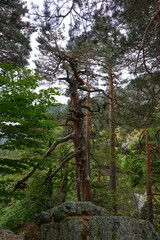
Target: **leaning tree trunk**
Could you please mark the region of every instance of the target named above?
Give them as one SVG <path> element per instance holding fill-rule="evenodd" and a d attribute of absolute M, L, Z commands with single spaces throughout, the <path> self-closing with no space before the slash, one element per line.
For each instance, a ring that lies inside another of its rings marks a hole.
<path fill-rule="evenodd" d="M 109 114 L 109 127 L 110 137 L 109 135 L 110 141 L 110 150 L 109 155 L 110 161 L 109 166 L 110 184 L 110 188 L 112 199 L 112 203 L 111 210 L 113 215 L 116 215 L 117 212 L 116 199 L 115 195 L 116 191 L 116 178 L 115 161 L 115 127 L 113 114 L 114 112 L 114 95 L 113 82 L 113 78 L 112 73 L 113 72 L 109 71 L 109 95 L 110 99 Z"/>
<path fill-rule="evenodd" d="M 148 132 L 147 128 L 145 128 L 146 144 L 146 173 L 147 177 L 146 181 L 147 185 L 147 214 L 148 222 L 149 220 L 152 224 L 153 222 L 153 214 L 152 197 L 152 191 L 151 174 L 151 168 L 150 157 L 149 140 Z"/>

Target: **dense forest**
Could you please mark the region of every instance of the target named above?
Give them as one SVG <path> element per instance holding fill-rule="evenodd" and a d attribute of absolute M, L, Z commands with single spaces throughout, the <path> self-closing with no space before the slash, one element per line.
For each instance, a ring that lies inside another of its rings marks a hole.
<path fill-rule="evenodd" d="M 149 220 L 155 227 L 158 232 L 160 225 L 160 91 L 160 0 L 55 0 L 44 0 L 42 8 L 32 4 L 32 8 L 28 8 L 26 2 L 19 0 L 2 0 L 0 4 L 0 210 L 0 228 L 10 229 L 18 232 L 23 230 L 27 225 L 32 223 L 39 212 L 58 205 L 66 201 L 91 201 L 97 205 L 105 207 L 110 215 L 126 215 Z M 35 33 L 38 48 L 34 70 L 28 69 L 31 51 L 31 36 Z M 56 96 L 67 96 L 69 100 L 66 104 L 56 102 Z M 59 87 L 53 87 L 56 82 Z"/>

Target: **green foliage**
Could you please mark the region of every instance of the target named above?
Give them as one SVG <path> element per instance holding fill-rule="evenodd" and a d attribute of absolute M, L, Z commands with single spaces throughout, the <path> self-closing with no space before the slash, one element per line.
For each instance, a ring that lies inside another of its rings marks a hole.
<path fill-rule="evenodd" d="M 3 215 L 0 216 L 0 223 L 1 221 L 0 227 L 3 228 L 7 228 L 12 229 L 14 230 L 18 225 L 22 225 L 25 221 L 25 213 L 27 212 L 23 205 L 25 202 L 25 200 L 17 200 L 17 201 L 13 203 L 12 201 L 10 204 L 10 206 L 9 206 L 3 210 L 2 211 Z"/>
<path fill-rule="evenodd" d="M 39 168 L 43 168 L 47 165 L 49 160 L 45 161 L 45 165 L 42 159 L 43 153 L 48 149 L 54 130 L 59 124 L 55 121 L 50 120 L 50 116 L 47 109 L 51 106 L 55 106 L 59 105 L 55 99 L 55 95 L 59 94 L 57 89 L 52 88 L 42 89 L 37 92 L 37 88 L 41 79 L 37 74 L 28 69 L 16 67 L 16 68 L 9 64 L 2 64 L 0 67 L 0 81 L 1 85 L 0 92 L 1 95 L 0 100 L 0 139 L 5 140 L 5 141 L 1 143 L 0 159 L 1 183 L 4 186 L 0 188 L 1 197 L 0 202 L 9 202 L 12 197 L 11 183 L 25 174 L 39 162 Z"/>
<path fill-rule="evenodd" d="M 15 231 L 17 228 L 23 225 L 28 222 L 34 221 L 36 216 L 39 212 L 47 210 L 47 209 L 55 206 L 62 203 L 62 195 L 56 189 L 50 196 L 46 190 L 46 186 L 42 188 L 41 186 L 42 182 L 44 179 L 44 175 L 40 172 L 38 172 L 29 182 L 29 188 L 25 190 L 22 194 L 18 193 L 17 192 L 15 196 L 14 197 L 12 192 L 12 197 L 8 206 L 4 208 L 4 205 L 1 205 L 0 224 L 0 228 L 10 229 Z"/>
<path fill-rule="evenodd" d="M 33 221 L 39 212 L 44 211 L 48 209 L 58 205 L 67 200 L 76 200 L 75 189 L 74 182 L 75 184 L 75 174 L 73 162 L 66 164 L 58 173 L 53 179 L 51 179 L 43 185 L 42 184 L 50 173 L 54 171 L 54 170 L 60 162 L 63 157 L 70 151 L 70 144 L 64 144 L 58 147 L 51 156 L 51 157 L 41 164 L 40 168 L 27 183 L 25 189 L 17 191 L 13 193 L 11 186 L 12 179 L 9 183 L 7 176 L 3 177 L 4 181 L 0 183 L 6 185 L 6 178 L 7 180 L 7 185 L 10 191 L 6 191 L 6 189 L 1 189 L 1 193 L 6 195 L 0 198 L 1 206 L 0 220 L 1 224 L 0 227 L 15 230 L 22 225 L 26 224 L 25 223 Z M 10 178 L 19 179 L 20 175 L 13 174 L 15 175 L 10 175 Z M 23 175 L 25 172 L 23 169 Z M 6 200 L 8 196 L 8 201 Z M 59 134 L 59 131 L 56 132 Z M 11 222 L 14 221 L 14 224 Z"/>
<path fill-rule="evenodd" d="M 13 149 L 20 148 L 24 149 L 27 147 L 34 148 L 32 147 L 44 146 L 44 142 L 46 137 L 46 131 L 49 130 L 50 131 L 55 124 L 49 120 L 46 113 L 49 106 L 55 106 L 56 101 L 54 97 L 58 93 L 54 88 L 44 89 L 40 90 L 37 94 L 36 89 L 38 86 L 38 82 L 40 78 L 36 73 L 32 74 L 31 70 L 18 68 L 14 69 L 11 65 L 5 64 L 0 66 L 1 71 L 0 80 L 1 84 L 0 113 L 1 114 L 0 121 L 0 129 L 1 127 L 0 138 L 5 137 L 8 139 L 3 145 L 3 149 Z"/>
<path fill-rule="evenodd" d="M 15 66 L 19 66 L 21 67 L 25 66 L 28 62 L 28 60 L 29 54 L 31 50 L 30 43 L 30 36 L 33 31 L 33 28 L 27 18 L 28 9 L 25 5 L 25 3 L 19 0 L 10 0 L 8 1 L 0 1 L 0 20 L 1 18 L 0 25 L 0 47 L 1 45 L 0 52 L 0 57 L 1 55 L 0 61 L 1 65 L 4 62 L 11 63 Z"/>

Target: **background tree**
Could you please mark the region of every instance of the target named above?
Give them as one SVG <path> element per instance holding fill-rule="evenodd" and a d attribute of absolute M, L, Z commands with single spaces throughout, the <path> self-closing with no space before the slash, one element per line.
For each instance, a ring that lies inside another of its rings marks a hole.
<path fill-rule="evenodd" d="M 24 66 L 28 63 L 29 55 L 31 50 L 30 41 L 30 36 L 33 31 L 33 28 L 29 20 L 26 20 L 28 10 L 24 2 L 17 0 L 5 1 L 5 0 L 0 2 L 0 20 L 1 18 L 0 25 L 0 53 L 1 57 L 0 59 L 0 63 L 7 62 L 7 63 L 11 63 L 15 66 L 19 66 L 20 67 Z"/>
<path fill-rule="evenodd" d="M 154 184 L 152 182 L 153 174 L 151 168 L 151 159 L 152 157 L 152 163 L 154 166 L 154 158 L 156 162 L 156 156 L 151 157 L 151 149 L 152 149 L 150 143 L 148 131 L 148 127 L 152 128 L 157 128 L 158 115 L 157 114 L 159 110 L 159 79 L 159 73 L 157 72 L 151 75 L 153 76 L 147 75 L 143 75 L 138 78 L 131 80 L 131 81 L 127 88 L 130 91 L 127 91 L 130 96 L 130 100 L 128 101 L 129 107 L 128 109 L 132 117 L 131 122 L 127 120 L 130 125 L 135 129 L 136 127 L 141 133 L 140 129 L 144 129 L 140 135 L 140 144 L 141 142 L 141 138 L 145 132 L 146 140 L 144 148 L 146 153 L 146 179 L 147 187 L 146 185 L 147 191 L 147 201 L 148 221 L 153 222 L 152 193 L 152 188 L 154 188 Z M 157 129 L 156 130 L 155 134 L 156 136 Z"/>
<path fill-rule="evenodd" d="M 127 53 L 130 64 L 128 64 L 129 70 L 133 73 L 138 72 L 142 73 L 143 72 L 150 74 L 158 69 L 159 69 L 159 61 L 160 61 L 159 57 L 160 53 L 159 42 L 159 31 L 160 17 L 159 19 L 160 8 L 159 1 L 156 0 L 152 1 L 147 0 L 131 2 L 121 0 L 118 4 L 121 10 L 116 9 L 115 16 L 120 23 L 121 29 L 125 29 L 127 40 L 128 49 Z"/>

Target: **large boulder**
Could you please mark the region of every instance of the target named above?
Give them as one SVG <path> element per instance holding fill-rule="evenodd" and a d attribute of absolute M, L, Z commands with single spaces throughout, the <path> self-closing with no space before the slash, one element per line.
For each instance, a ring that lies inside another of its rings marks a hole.
<path fill-rule="evenodd" d="M 34 237 L 37 240 L 160 240 L 160 238 L 154 229 L 152 224 L 149 222 L 144 220 L 140 220 L 133 218 L 125 216 L 116 216 L 108 217 L 105 209 L 97 206 L 90 202 L 67 202 L 46 212 L 42 212 L 38 217 L 37 220 L 39 227 L 38 231 Z M 24 238 L 27 240 L 27 237 Z"/>

